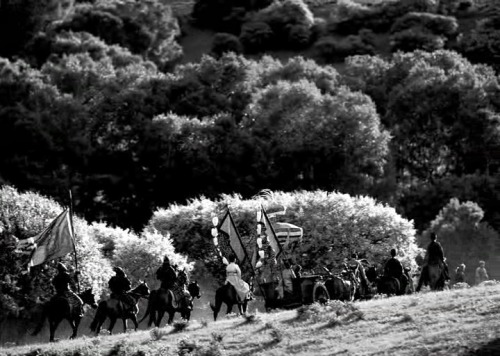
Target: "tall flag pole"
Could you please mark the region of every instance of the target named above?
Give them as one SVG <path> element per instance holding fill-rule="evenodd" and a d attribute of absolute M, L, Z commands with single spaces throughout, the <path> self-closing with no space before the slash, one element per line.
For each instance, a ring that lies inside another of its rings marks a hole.
<path fill-rule="evenodd" d="M 73 200 L 72 193 L 71 189 L 69 189 L 69 193 L 70 203 L 69 207 L 70 215 L 69 213 L 70 219 L 71 231 L 73 238 L 73 248 L 75 264 L 75 270 L 78 271 L 78 261 L 76 248 L 75 239 L 74 229 L 73 218 Z M 77 286 L 78 292 L 79 294 L 80 292 L 80 286 L 78 273 L 75 273 L 75 278 Z"/>

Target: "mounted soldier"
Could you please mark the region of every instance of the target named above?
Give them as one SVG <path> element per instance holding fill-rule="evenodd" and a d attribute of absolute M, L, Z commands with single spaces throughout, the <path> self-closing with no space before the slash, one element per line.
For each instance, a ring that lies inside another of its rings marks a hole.
<path fill-rule="evenodd" d="M 430 283 L 429 266 L 437 266 L 442 269 L 443 277 L 445 281 L 450 279 L 448 271 L 448 267 L 445 261 L 444 253 L 443 249 L 441 245 L 437 240 L 437 234 L 433 232 L 430 235 L 431 241 L 428 246 L 427 249 L 426 259 L 427 263 L 423 266 L 416 291 L 419 292 L 421 288 L 424 283 L 426 284 Z"/>
<path fill-rule="evenodd" d="M 161 281 L 161 289 L 168 290 L 172 288 L 174 284 L 177 279 L 177 273 L 173 267 L 170 263 L 169 257 L 165 255 L 162 266 L 159 267 L 156 273 L 156 278 Z"/>
<path fill-rule="evenodd" d="M 66 267 L 63 263 L 58 263 L 56 269 L 57 267 L 58 272 L 54 278 L 53 277 L 52 283 L 56 291 L 56 296 L 64 298 L 67 300 L 71 308 L 76 311 L 78 316 L 83 317 L 84 312 L 83 309 L 83 302 L 79 296 L 72 290 L 70 286 L 74 287 L 74 280 L 69 273 Z M 79 274 L 78 270 L 75 274 L 75 278 Z"/>
<path fill-rule="evenodd" d="M 396 249 L 391 249 L 390 253 L 391 257 L 386 263 L 384 267 L 384 278 L 388 279 L 391 278 L 395 278 L 399 283 L 399 294 L 404 294 L 406 287 L 408 283 L 408 279 L 404 273 L 403 267 L 400 261 L 396 257 Z"/>
<path fill-rule="evenodd" d="M 123 270 L 119 267 L 114 267 L 115 276 L 111 277 L 108 283 L 109 288 L 111 291 L 110 299 L 115 299 L 122 302 L 126 309 L 132 309 L 135 305 L 136 301 L 127 293 L 131 291 L 131 282 Z"/>

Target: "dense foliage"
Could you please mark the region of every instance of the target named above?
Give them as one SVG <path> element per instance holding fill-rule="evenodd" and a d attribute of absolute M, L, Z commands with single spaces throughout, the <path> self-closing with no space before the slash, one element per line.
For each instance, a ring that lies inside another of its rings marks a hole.
<path fill-rule="evenodd" d="M 272 219 L 273 221 L 286 222 L 303 227 L 304 231 L 303 243 L 293 251 L 286 253 L 286 258 L 292 258 L 303 265 L 305 269 L 317 269 L 322 272 L 321 265 L 333 269 L 340 268 L 345 259 L 353 252 L 375 264 L 385 262 L 391 248 L 398 248 L 398 254 L 405 265 L 415 267 L 415 256 L 420 252 L 415 243 L 415 231 L 412 223 L 398 215 L 395 210 L 368 197 L 355 197 L 334 192 L 318 191 L 302 191 L 292 193 L 274 192 L 272 200 L 262 198 L 244 199 L 236 195 L 225 195 L 216 201 L 204 198 L 194 199 L 187 205 L 172 205 L 167 208 L 156 211 L 149 223 L 148 229 L 157 230 L 172 237 L 174 245 L 179 252 L 197 260 L 202 260 L 212 273 L 222 279 L 224 266 L 215 249 L 210 231 L 212 227 L 212 218 L 217 215 L 220 220 L 228 207 L 233 216 L 243 242 L 250 257 L 255 249 L 256 229 L 256 212 L 262 204 L 265 208 L 277 205 L 286 207 L 286 214 Z"/>

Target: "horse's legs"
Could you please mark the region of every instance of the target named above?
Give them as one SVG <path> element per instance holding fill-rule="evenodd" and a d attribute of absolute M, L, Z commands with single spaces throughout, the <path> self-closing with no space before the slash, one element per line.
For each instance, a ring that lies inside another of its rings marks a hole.
<path fill-rule="evenodd" d="M 50 320 L 49 318 L 49 329 L 50 335 L 49 340 L 50 342 L 54 342 L 55 340 L 54 335 L 55 337 L 55 331 L 57 328 L 60 322 L 60 320 Z"/>
<path fill-rule="evenodd" d="M 167 324 L 170 325 L 174 322 L 173 321 L 175 315 L 175 311 L 176 310 L 172 309 L 168 311 L 168 319 Z"/>
<path fill-rule="evenodd" d="M 125 334 L 127 330 L 127 317 L 123 317 L 125 318 L 122 318 L 123 327 L 124 331 Z"/>
<path fill-rule="evenodd" d="M 157 314 L 156 310 L 155 310 L 151 308 L 149 317 L 148 326 L 148 327 L 152 327 L 151 326 L 154 322 L 156 326 L 156 320 Z"/>
<path fill-rule="evenodd" d="M 162 318 L 164 317 L 165 311 L 166 310 L 158 310 L 158 313 L 157 318 L 155 323 L 156 327 L 160 327 Z"/>
<path fill-rule="evenodd" d="M 136 315 L 133 314 L 130 319 L 131 319 L 134 325 L 135 329 L 136 332 L 138 328 L 138 324 L 137 320 Z"/>
<path fill-rule="evenodd" d="M 79 326 L 81 318 L 77 317 L 76 316 L 75 320 L 68 319 L 69 322 L 72 328 L 73 332 L 71 336 L 70 335 L 70 339 L 73 339 L 77 337 L 78 326 Z"/>
<path fill-rule="evenodd" d="M 112 334 L 112 330 L 116 322 L 117 318 L 115 316 L 111 317 L 110 315 L 110 323 L 108 329 L 109 333 Z"/>

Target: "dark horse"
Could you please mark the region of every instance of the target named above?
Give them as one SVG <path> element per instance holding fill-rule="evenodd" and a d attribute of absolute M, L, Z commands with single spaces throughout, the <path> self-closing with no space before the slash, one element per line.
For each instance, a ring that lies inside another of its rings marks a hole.
<path fill-rule="evenodd" d="M 149 314 L 150 318 L 148 324 L 149 327 L 154 323 L 156 327 L 160 326 L 163 317 L 166 311 L 169 317 L 167 323 L 170 325 L 173 321 L 175 312 L 179 312 L 182 318 L 189 321 L 193 307 L 193 302 L 194 298 L 199 298 L 201 297 L 199 284 L 195 281 L 190 283 L 189 282 L 187 289 L 191 297 L 186 297 L 175 306 L 173 292 L 168 290 L 160 289 L 151 292 L 146 312 L 142 319 L 138 322 L 141 323 Z"/>
<path fill-rule="evenodd" d="M 445 278 L 444 269 L 442 265 L 438 264 L 427 265 L 428 278 L 427 280 L 431 290 L 443 290 L 445 285 Z"/>
<path fill-rule="evenodd" d="M 134 324 L 136 331 L 138 327 L 138 324 L 136 316 L 139 310 L 137 303 L 141 297 L 146 298 L 149 296 L 150 292 L 149 288 L 146 283 L 141 281 L 138 286 L 127 293 L 134 301 L 134 304 L 132 308 L 128 308 L 122 301 L 113 298 L 100 302 L 94 318 L 89 328 L 98 335 L 106 318 L 110 318 L 110 323 L 108 329 L 109 333 L 111 334 L 117 319 L 122 319 L 123 323 L 124 333 L 127 329 L 127 319 L 131 319 Z"/>
<path fill-rule="evenodd" d="M 42 306 L 42 317 L 32 334 L 33 336 L 39 334 L 47 317 L 49 321 L 50 335 L 49 341 L 51 342 L 55 341 L 54 336 L 59 323 L 64 319 L 68 320 L 72 328 L 73 332 L 70 338 L 72 339 L 76 337 L 81 318 L 79 314 L 78 309 L 71 305 L 68 299 L 63 296 L 56 295 L 54 296 Z M 78 294 L 83 303 L 89 305 L 93 308 L 97 308 L 95 297 L 91 289 L 87 289 L 82 293 Z"/>
<path fill-rule="evenodd" d="M 239 300 L 236 289 L 229 282 L 220 287 L 216 290 L 215 299 L 215 305 L 210 304 L 212 310 L 214 314 L 214 321 L 216 321 L 219 312 L 223 303 L 227 304 L 227 309 L 226 314 L 230 314 L 235 303 L 238 307 L 240 314 L 245 314 L 247 310 L 248 299 L 241 301 Z"/>

